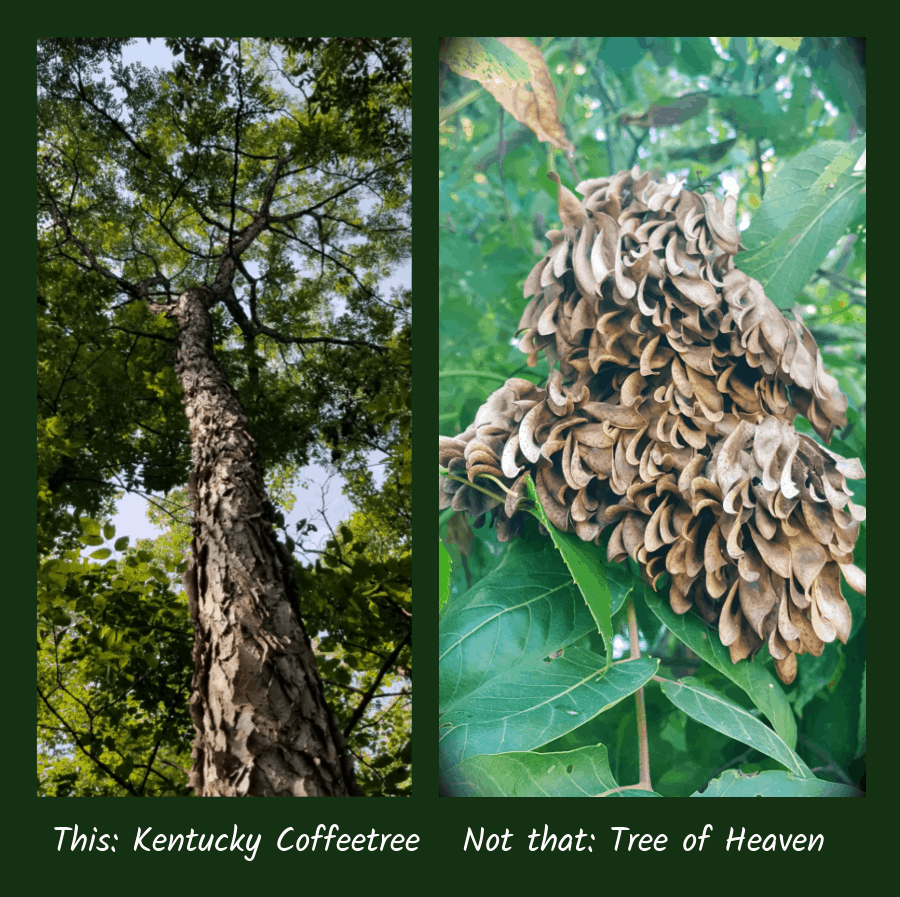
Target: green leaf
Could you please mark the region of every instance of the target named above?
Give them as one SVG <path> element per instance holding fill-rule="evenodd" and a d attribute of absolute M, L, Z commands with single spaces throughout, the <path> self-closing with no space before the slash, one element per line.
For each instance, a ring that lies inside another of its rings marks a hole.
<path fill-rule="evenodd" d="M 99 522 L 92 518 L 88 517 L 81 517 L 79 521 L 82 531 L 88 536 L 99 536 L 100 530 L 100 526 Z"/>
<path fill-rule="evenodd" d="M 855 174 L 853 169 L 865 149 L 865 137 L 852 144 L 836 141 L 828 141 L 812 147 L 788 162 L 773 181 L 749 228 L 740 237 L 749 250 L 734 257 L 736 266 L 759 281 L 773 304 L 782 308 L 790 306 L 857 214 L 860 200 L 865 190 L 865 173 Z"/>
<path fill-rule="evenodd" d="M 642 687 L 658 669 L 657 661 L 649 657 L 616 663 L 604 673 L 599 667 L 597 654 L 580 647 L 566 649 L 564 656 L 553 660 L 545 659 L 517 668 L 492 679 L 461 705 L 441 717 L 440 767 L 444 790 L 454 791 L 458 786 L 465 791 L 455 768 L 464 760 L 473 755 L 534 749 L 572 731 Z"/>
<path fill-rule="evenodd" d="M 672 702 L 694 719 L 771 757 L 783 765 L 791 772 L 804 777 L 812 777 L 812 773 L 799 756 L 774 732 L 744 709 L 718 693 L 701 685 L 694 678 L 689 677 L 678 681 L 668 680 L 662 683 L 662 691 Z"/>
<path fill-rule="evenodd" d="M 104 539 L 108 540 L 112 539 L 115 535 L 116 530 L 114 525 L 111 523 L 105 523 L 103 527 L 103 533 Z"/>
<path fill-rule="evenodd" d="M 384 754 L 376 758 L 371 762 L 371 766 L 376 769 L 383 769 L 394 764 L 394 757 L 388 754 Z"/>
<path fill-rule="evenodd" d="M 387 775 L 385 781 L 385 785 L 397 785 L 405 781 L 410 777 L 411 771 L 408 767 L 402 767 L 394 770 Z"/>
<path fill-rule="evenodd" d="M 611 596 L 599 549 L 592 543 L 585 542 L 576 535 L 559 531 L 549 520 L 539 501 L 535 486 L 530 476 L 526 476 L 524 481 L 529 496 L 534 503 L 541 522 L 550 534 L 554 544 L 562 557 L 589 609 L 606 647 L 606 668 L 611 664 L 613 635 L 611 620 L 612 615 L 618 608 L 613 609 Z"/>
<path fill-rule="evenodd" d="M 99 560 L 108 558 L 113 552 L 107 548 L 103 548 L 91 553 L 90 557 Z"/>
<path fill-rule="evenodd" d="M 735 770 L 727 770 L 722 776 L 712 781 L 703 792 L 695 792 L 691 797 L 865 797 L 864 793 L 854 788 L 813 778 L 799 777 L 786 772 L 776 771 L 768 771 L 752 774 L 743 774 Z"/>
<path fill-rule="evenodd" d="M 482 579 L 472 590 L 448 603 L 439 627 L 439 699 L 442 712 L 449 711 L 490 680 L 520 665 L 531 664 L 576 641 L 595 629 L 593 618 L 556 551 L 518 552 L 515 563 L 505 564 Z"/>
<path fill-rule="evenodd" d="M 465 782 L 464 787 L 483 797 L 594 797 L 618 786 L 609 767 L 607 748 L 601 745 L 587 746 L 572 751 L 553 753 L 514 752 L 491 755 L 476 755 L 460 763 L 457 774 Z M 609 796 L 620 797 L 630 793 L 626 791 Z M 644 796 L 661 796 L 653 792 L 644 792 Z"/>
<path fill-rule="evenodd" d="M 745 259 L 750 257 L 750 253 L 775 239 L 783 231 L 789 228 L 800 207 L 805 200 L 807 191 L 814 190 L 819 183 L 826 185 L 831 182 L 822 179 L 822 173 L 844 154 L 849 154 L 843 165 L 851 170 L 865 147 L 865 139 L 852 144 L 839 141 L 827 141 L 810 148 L 796 157 L 778 171 L 767 187 L 765 199 L 753 215 L 750 225 L 741 235 L 741 241 L 751 252 L 739 254 L 736 258 Z M 821 185 L 817 190 L 820 195 L 826 191 Z"/>
<path fill-rule="evenodd" d="M 130 537 L 126 536 L 122 536 L 114 542 L 114 547 L 116 551 L 122 551 L 126 549 L 130 541 Z"/>
<path fill-rule="evenodd" d="M 728 650 L 711 630 L 693 613 L 675 614 L 664 599 L 645 586 L 643 590 L 644 599 L 652 612 L 677 638 L 701 658 L 744 690 L 757 708 L 766 715 L 778 734 L 792 750 L 796 747 L 797 737 L 796 719 L 780 682 L 763 665 L 744 662 L 732 664 Z"/>

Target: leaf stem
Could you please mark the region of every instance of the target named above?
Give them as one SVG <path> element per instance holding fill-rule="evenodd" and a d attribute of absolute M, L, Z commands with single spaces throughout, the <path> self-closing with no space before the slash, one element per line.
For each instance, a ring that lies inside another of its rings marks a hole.
<path fill-rule="evenodd" d="M 468 377 L 488 379 L 499 381 L 505 384 L 507 380 L 506 375 L 489 371 L 463 370 L 445 370 L 439 372 L 439 379 L 451 377 Z"/>
<path fill-rule="evenodd" d="M 639 743 L 640 785 L 647 790 L 652 790 L 649 760 L 649 748 L 645 700 L 643 686 L 636 693 L 636 700 Z M 639 633 L 633 597 L 629 597 L 628 612 L 629 636 L 631 659 L 640 659 Z"/>
<path fill-rule="evenodd" d="M 505 499 L 496 495 L 490 491 L 478 485 L 466 478 L 461 478 L 453 475 L 439 465 L 439 474 L 449 479 L 468 486 L 487 495 L 502 505 Z M 522 496 L 518 498 L 517 509 L 531 514 L 540 521 L 540 517 L 531 509 L 526 506 L 526 503 L 530 503 L 530 500 Z M 502 489 L 506 494 L 513 494 L 509 488 L 492 475 L 483 473 L 476 476 L 490 480 Z"/>
<path fill-rule="evenodd" d="M 637 712 L 637 719 L 639 742 L 639 761 L 640 779 L 637 784 L 620 786 L 606 791 L 597 796 L 604 797 L 621 791 L 638 789 L 652 791 L 649 761 L 649 750 L 647 720 L 643 686 L 635 693 Z M 630 660 L 641 658 L 639 643 L 639 633 L 633 597 L 629 597 L 628 610 L 629 639 L 630 647 Z M 653 676 L 653 680 L 660 677 Z"/>
<path fill-rule="evenodd" d="M 505 501 L 503 498 L 496 495 L 490 491 L 472 482 L 468 479 L 464 479 L 453 475 L 441 468 L 440 475 L 452 480 L 468 486 L 475 490 L 483 493 L 501 504 Z"/>
<path fill-rule="evenodd" d="M 439 109 L 439 124 L 447 120 L 478 97 L 482 90 L 479 86 L 446 107 Z"/>

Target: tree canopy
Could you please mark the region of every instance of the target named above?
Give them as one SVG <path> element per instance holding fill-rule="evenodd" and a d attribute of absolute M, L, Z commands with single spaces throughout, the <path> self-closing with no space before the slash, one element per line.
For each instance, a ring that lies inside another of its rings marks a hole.
<path fill-rule="evenodd" d="M 164 69 L 122 62 L 129 38 L 57 38 L 38 41 L 37 223 L 38 417 L 38 792 L 62 795 L 187 794 L 191 723 L 191 622 L 182 580 L 191 533 L 198 547 L 197 497 L 209 484 L 186 482 L 199 457 L 184 369 L 172 365 L 173 346 L 185 356 L 185 295 L 198 290 L 209 316 L 209 357 L 235 410 L 233 430 L 258 460 L 274 507 L 259 493 L 269 530 L 279 532 L 286 579 L 298 584 L 298 613 L 318 652 L 324 692 L 356 763 L 358 784 L 364 794 L 409 794 L 411 654 L 410 494 L 411 386 L 411 292 L 381 285 L 411 253 L 411 45 L 407 38 L 167 39 L 173 65 Z M 291 556 L 305 529 L 284 529 L 292 478 L 313 459 L 341 473 L 357 510 L 308 568 Z M 171 527 L 163 539 L 134 546 L 108 522 L 123 490 L 149 496 Z"/>
<path fill-rule="evenodd" d="M 843 586 L 853 619 L 846 643 L 830 642 L 819 655 L 803 654 L 791 686 L 778 682 L 769 650 L 733 666 L 723 645 L 711 646 L 706 621 L 669 609 L 670 574 L 657 577 L 655 593 L 640 577 L 633 543 L 616 564 L 607 562 L 608 529 L 595 545 L 554 529 L 545 516 L 505 544 L 490 523 L 517 505 L 486 444 L 502 451 L 507 433 L 490 415 L 508 410 L 503 397 L 483 408 L 489 395 L 511 382 L 524 415 L 555 368 L 553 357 L 523 356 L 517 335 L 526 349 L 552 343 L 556 318 L 529 319 L 522 284 L 551 246 L 558 249 L 582 223 L 582 196 L 616 176 L 630 186 L 643 172 L 702 197 L 733 195 L 742 251 L 734 253 L 734 266 L 761 282 L 774 305 L 800 320 L 818 344 L 823 364 L 848 397 L 847 422 L 832 434 L 830 450 L 866 465 L 865 358 L 865 41 L 839 38 L 563 38 L 440 39 L 440 425 L 449 458 L 480 411 L 481 442 L 469 442 L 458 470 L 470 495 L 489 493 L 476 526 L 452 505 L 440 514 L 444 582 L 441 617 L 441 779 L 447 795 L 619 795 L 623 786 L 648 788 L 647 759 L 655 795 L 856 795 L 865 773 L 865 600 Z M 574 276 L 561 251 L 545 269 L 535 296 Z M 553 721 L 540 717 L 533 697 L 565 681 Z M 502 711 L 516 706 L 518 741 L 500 740 L 509 723 Z M 853 563 L 865 570 L 865 521 L 852 552 Z M 579 697 L 575 689 L 613 661 L 608 674 Z M 848 481 L 854 503 L 865 504 L 865 480 Z M 525 461 L 516 445 L 504 455 L 512 468 Z M 535 492 L 519 506 L 543 513 Z M 573 484 L 560 479 L 558 497 L 575 495 Z M 798 414 L 793 427 L 813 435 L 811 424 Z M 640 206 L 636 220 L 644 224 L 655 216 Z M 578 284 L 559 298 L 573 304 Z M 449 474 L 442 451 L 441 488 Z M 490 652 L 478 651 L 489 633 Z"/>

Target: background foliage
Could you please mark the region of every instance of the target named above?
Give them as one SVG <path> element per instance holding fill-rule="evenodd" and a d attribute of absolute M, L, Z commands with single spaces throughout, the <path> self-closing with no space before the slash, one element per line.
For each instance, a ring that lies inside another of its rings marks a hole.
<path fill-rule="evenodd" d="M 743 244 L 752 249 L 773 238 L 801 208 L 777 203 L 778 176 L 799 154 L 829 154 L 837 141 L 858 146 L 865 131 L 865 43 L 845 38 L 530 38 L 542 52 L 559 100 L 559 118 L 573 147 L 573 173 L 558 151 L 553 166 L 569 185 L 635 165 L 687 180 L 687 188 L 736 191 Z M 672 615 L 662 588 L 656 597 L 626 565 L 605 569 L 611 596 L 615 660 L 627 653 L 626 596 L 635 596 L 642 650 L 661 660 L 660 674 L 673 685 L 645 687 L 654 790 L 664 796 L 689 796 L 713 782 L 703 795 L 816 795 L 852 792 L 822 783 L 865 788 L 865 600 L 843 588 L 854 615 L 849 644 L 829 643 L 821 657 L 801 656 L 796 681 L 786 688 L 775 678 L 767 651 L 736 667 L 715 654 L 696 618 Z M 442 63 L 440 103 L 440 432 L 451 437 L 465 429 L 488 394 L 515 375 L 541 384 L 548 371 L 528 368 L 513 338 L 524 306 L 521 284 L 548 246 L 543 232 L 559 225 L 555 184 L 548 179 L 552 149 L 501 109 L 493 96 Z M 849 397 L 848 425 L 830 443 L 835 452 L 866 462 L 865 349 L 866 232 L 864 199 L 803 261 L 814 273 L 795 285 L 776 277 L 765 288 L 777 304 L 800 315 L 817 340 L 827 366 Z M 634 700 L 624 700 L 604 711 L 603 699 L 585 698 L 579 712 L 552 742 L 542 738 L 503 750 L 523 750 L 516 769 L 485 755 L 451 771 L 452 794 L 593 794 L 639 779 Z M 502 546 L 487 525 L 473 530 L 470 522 L 448 511 L 441 514 L 440 531 L 452 568 L 441 632 L 460 625 L 459 615 L 473 603 L 507 602 L 513 579 L 549 614 L 560 615 L 554 641 L 605 653 L 598 629 L 572 585 L 571 571 L 536 526 L 525 540 Z M 452 717 L 454 694 L 476 686 L 457 683 L 480 652 L 470 645 L 463 660 L 442 645 L 442 723 Z M 490 663 L 514 663 L 500 623 Z M 853 561 L 865 570 L 865 523 Z M 853 482 L 854 502 L 865 504 L 865 480 Z M 791 753 L 761 742 L 774 732 Z M 805 766 L 821 783 L 791 778 Z M 784 696 L 767 707 L 763 694 L 772 688 Z M 442 762 L 453 766 L 452 750 L 442 746 Z M 707 714 L 713 694 L 721 712 Z M 794 426 L 812 433 L 800 417 Z M 751 781 L 740 776 L 766 771 Z"/>

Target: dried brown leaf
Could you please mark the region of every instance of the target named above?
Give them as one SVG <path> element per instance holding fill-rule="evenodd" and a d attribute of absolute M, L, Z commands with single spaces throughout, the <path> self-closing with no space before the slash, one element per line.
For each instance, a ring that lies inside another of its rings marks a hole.
<path fill-rule="evenodd" d="M 549 143 L 559 149 L 569 153 L 574 151 L 574 146 L 567 138 L 558 117 L 556 93 L 548 69 L 539 49 L 524 37 L 505 37 L 497 39 L 524 60 L 531 72 L 531 90 L 524 84 L 518 83 L 514 86 L 490 80 L 479 81 L 516 120 L 530 128 L 540 141 Z"/>

